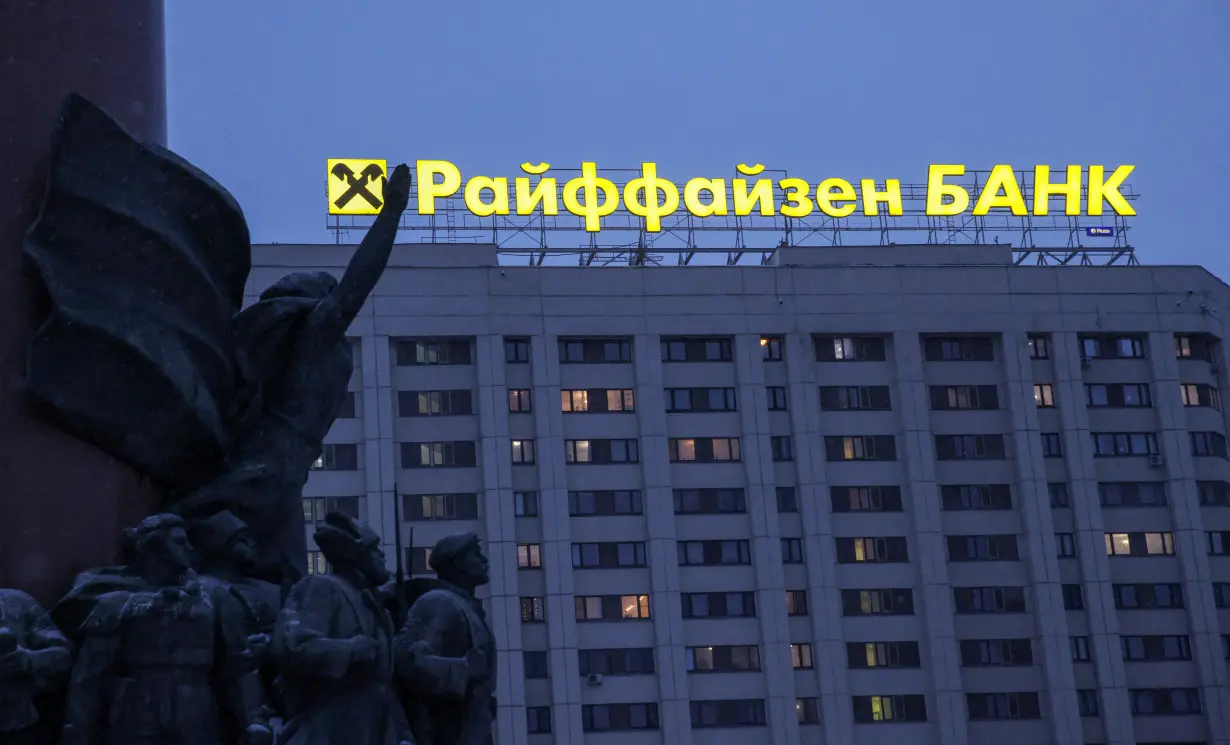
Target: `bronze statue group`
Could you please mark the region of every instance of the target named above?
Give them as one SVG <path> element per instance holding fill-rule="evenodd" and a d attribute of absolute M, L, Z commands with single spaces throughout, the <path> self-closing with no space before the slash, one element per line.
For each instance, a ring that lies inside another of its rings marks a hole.
<path fill-rule="evenodd" d="M 24 255 L 46 289 L 51 311 L 28 345 L 25 390 L 29 400 L 67 432 L 100 448 L 161 486 L 167 497 L 161 511 L 125 532 L 119 565 L 84 571 L 49 612 L 20 590 L 0 590 L 0 745 L 402 745 L 488 745 L 493 738 L 495 661 L 492 634 L 474 589 L 488 581 L 486 560 L 473 533 L 444 538 L 431 552 L 432 583 L 391 581 L 378 535 L 338 512 L 319 523 L 313 537 L 333 572 L 308 575 L 302 489 L 344 400 L 355 362 L 346 332 L 386 267 L 412 187 L 405 164 L 380 181 L 384 204 L 339 280 L 324 272 L 290 274 L 242 307 L 252 256 L 247 224 L 235 199 L 205 174 L 165 148 L 138 142 L 104 112 L 77 94 L 68 96 L 53 135 L 44 205 L 25 237 Z"/>
<path fill-rule="evenodd" d="M 391 580 L 378 535 L 343 514 L 331 512 L 316 531 L 315 541 L 334 571 L 299 579 L 283 602 L 278 586 L 243 575 L 257 554 L 245 525 L 227 511 L 187 529 L 184 519 L 172 514 L 153 515 L 125 533 L 125 564 L 80 573 L 70 591 L 49 613 L 24 591 L 0 589 L 0 742 L 4 745 L 263 745 L 275 741 L 292 745 L 487 745 L 491 740 L 495 710 L 493 639 L 474 588 L 487 582 L 487 563 L 476 536 L 467 533 L 442 538 L 430 556 L 439 581 L 408 604 L 404 587 Z"/>

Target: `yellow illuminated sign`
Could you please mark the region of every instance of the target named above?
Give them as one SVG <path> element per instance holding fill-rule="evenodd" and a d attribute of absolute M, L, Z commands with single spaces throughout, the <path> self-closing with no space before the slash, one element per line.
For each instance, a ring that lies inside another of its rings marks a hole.
<path fill-rule="evenodd" d="M 507 215 L 559 215 L 561 209 L 584 220 L 586 232 L 600 231 L 601 219 L 621 209 L 643 219 L 646 232 L 661 232 L 663 219 L 682 209 L 694 217 L 759 215 L 803 218 L 815 213 L 832 218 L 844 218 L 854 214 L 900 216 L 904 214 L 901 180 L 862 179 L 857 185 L 843 179 L 828 177 L 814 186 L 800 177 L 775 180 L 763 175 L 765 166 L 740 164 L 734 179 L 692 178 L 682 186 L 658 176 L 656 163 L 641 163 L 641 176 L 621 186 L 599 175 L 595 162 L 582 162 L 581 175 L 563 183 L 548 174 L 550 165 L 525 163 L 520 168 L 526 175 L 513 179 L 477 176 L 464 181 L 458 166 L 443 160 L 420 160 L 416 162 L 417 212 L 421 215 L 435 215 L 437 200 L 451 198 L 460 192 L 468 211 L 476 216 Z M 1032 184 L 1019 183 L 1017 173 L 1010 165 L 995 165 L 973 199 L 967 187 L 945 181 L 966 176 L 966 166 L 937 164 L 929 167 L 925 198 L 926 216 L 988 215 L 992 209 L 1009 210 L 1014 216 L 1048 215 L 1051 199 L 1062 199 L 1065 216 L 1101 216 L 1107 204 L 1115 215 L 1132 216 L 1137 213 L 1119 191 L 1135 166 L 1119 165 L 1108 176 L 1103 165 L 1068 165 L 1057 179 L 1047 165 L 1034 167 Z M 353 192 L 357 164 L 378 164 L 383 173 L 384 161 L 330 160 L 330 214 L 374 214 L 379 209 Z M 350 171 L 339 176 L 333 164 L 342 164 Z M 334 206 L 344 196 L 349 198 L 347 205 Z M 1031 205 L 1025 196 L 1032 191 Z"/>
<path fill-rule="evenodd" d="M 384 178 L 387 174 L 387 164 L 385 160 L 358 159 L 329 159 L 327 163 L 329 214 L 346 215 L 377 215 L 383 205 L 383 192 Z"/>

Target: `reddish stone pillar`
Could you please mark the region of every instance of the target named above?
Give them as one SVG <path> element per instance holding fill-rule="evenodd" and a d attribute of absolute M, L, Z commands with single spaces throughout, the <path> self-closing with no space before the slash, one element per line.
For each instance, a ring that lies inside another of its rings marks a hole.
<path fill-rule="evenodd" d="M 0 586 L 27 590 L 46 605 L 61 596 L 78 570 L 115 561 L 122 527 L 133 524 L 156 507 L 158 495 L 138 474 L 91 446 L 61 432 L 26 407 L 20 390 L 26 344 L 45 311 L 39 285 L 22 272 L 21 241 L 34 216 L 43 186 L 45 160 L 57 112 L 64 94 L 78 92 L 101 106 L 139 138 L 164 145 L 166 137 L 164 27 L 163 0 L 3 0 L 0 9 L 0 161 L 4 170 L 0 175 Z"/>

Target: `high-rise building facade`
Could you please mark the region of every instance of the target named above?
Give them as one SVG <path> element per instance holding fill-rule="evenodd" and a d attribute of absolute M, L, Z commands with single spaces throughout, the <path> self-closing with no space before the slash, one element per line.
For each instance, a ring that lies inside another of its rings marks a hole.
<path fill-rule="evenodd" d="M 499 741 L 504 745 L 654 745 L 957 744 L 1230 743 L 1230 473 L 1222 399 L 1230 363 L 1226 344 L 1230 289 L 1200 267 L 1013 267 L 1007 246 L 779 249 L 775 265 L 617 268 L 498 265 L 493 245 L 398 246 L 385 277 L 351 330 L 358 360 L 349 398 L 304 493 L 309 522 L 341 508 L 379 529 L 393 558 L 395 521 L 402 516 L 407 567 L 425 573 L 430 545 L 446 534 L 470 529 L 482 535 L 493 569 L 486 601 L 499 645 Z M 256 246 L 251 294 L 295 269 L 341 270 L 353 249 L 343 246 Z"/>

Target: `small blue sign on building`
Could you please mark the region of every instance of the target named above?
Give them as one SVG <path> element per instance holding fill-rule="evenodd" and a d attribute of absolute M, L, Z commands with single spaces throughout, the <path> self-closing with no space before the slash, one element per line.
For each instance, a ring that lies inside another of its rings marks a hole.
<path fill-rule="evenodd" d="M 1101 227 L 1086 227 L 1086 235 L 1089 237 L 1113 237 L 1115 228 L 1103 226 Z"/>

